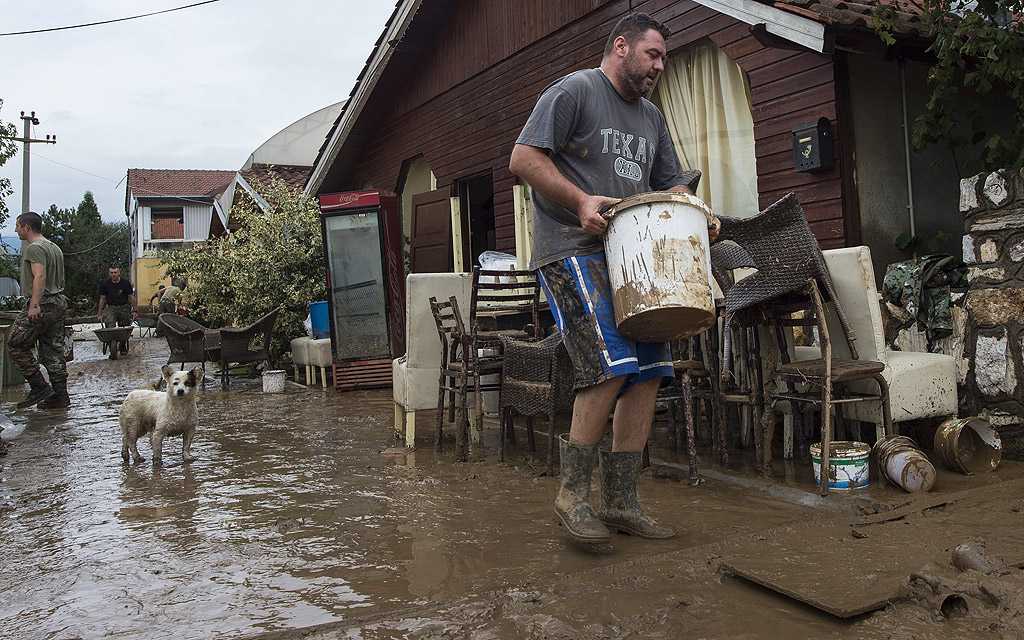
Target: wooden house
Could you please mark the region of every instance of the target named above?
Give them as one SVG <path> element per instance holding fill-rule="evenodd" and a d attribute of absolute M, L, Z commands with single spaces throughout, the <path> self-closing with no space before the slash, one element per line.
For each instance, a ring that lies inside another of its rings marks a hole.
<path fill-rule="evenodd" d="M 747 150 L 712 153 L 704 181 L 714 178 L 730 189 L 743 182 L 751 194 L 745 204 L 722 205 L 710 198 L 719 214 L 747 217 L 791 191 L 796 193 L 823 248 L 868 243 L 879 266 L 909 256 L 895 248 L 892 238 L 912 227 L 922 236 L 944 230 L 960 236 L 963 222 L 957 211 L 959 176 L 951 157 L 911 152 L 905 126 L 927 97 L 925 43 L 916 32 L 917 16 L 901 13 L 899 44 L 887 48 L 873 31 L 870 5 L 831 0 L 559 0 L 401 0 L 397 6 L 317 158 L 305 192 L 320 194 L 371 188 L 394 191 L 400 198 L 413 271 L 466 270 L 486 248 L 519 254 L 528 249 L 516 221 L 517 178 L 507 168 L 512 147 L 540 92 L 552 81 L 573 70 L 598 66 L 607 37 L 616 21 L 631 11 L 647 12 L 671 28 L 665 73 L 651 97 L 665 111 L 673 108 L 667 67 L 679 65 L 684 79 L 698 76 L 686 68 L 687 57 L 698 48 L 713 52 L 746 85 L 746 101 L 735 91 L 726 107 L 748 114 L 748 124 L 714 132 L 714 136 L 745 142 Z M 810 171 L 799 170 L 797 126 L 820 122 L 832 140 L 832 152 Z M 697 104 L 723 102 L 710 81 L 704 81 Z M 428 257 L 447 256 L 447 263 Z"/>

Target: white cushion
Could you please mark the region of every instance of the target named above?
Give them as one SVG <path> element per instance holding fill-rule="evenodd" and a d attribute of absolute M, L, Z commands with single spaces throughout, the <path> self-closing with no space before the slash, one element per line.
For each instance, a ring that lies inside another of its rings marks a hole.
<path fill-rule="evenodd" d="M 467 324 L 472 285 L 472 275 L 468 273 L 431 273 L 427 274 L 411 274 L 407 277 L 406 296 L 407 321 L 406 326 L 406 354 L 393 361 L 393 400 L 407 410 L 434 409 L 437 405 L 438 384 L 441 354 L 441 347 L 435 321 L 429 305 L 429 298 L 434 297 L 439 301 L 446 301 L 453 294 L 456 298 L 464 320 Z"/>
<path fill-rule="evenodd" d="M 292 355 L 293 363 L 297 365 L 305 365 L 309 364 L 309 344 L 313 339 L 307 335 L 291 340 L 290 345 Z"/>
<path fill-rule="evenodd" d="M 332 365 L 333 359 L 331 347 L 331 338 L 324 338 L 322 339 L 311 339 L 308 345 L 308 364 L 320 367 L 328 367 Z"/>
<path fill-rule="evenodd" d="M 887 366 L 882 375 L 890 385 L 890 404 L 893 422 L 901 422 L 906 420 L 957 415 L 958 410 L 955 363 L 953 357 L 943 354 L 891 351 L 887 351 Z M 878 403 L 856 403 L 851 405 L 847 416 L 869 422 L 881 422 L 881 410 Z M 874 393 L 878 386 L 872 381 L 850 383 L 851 389 Z"/>

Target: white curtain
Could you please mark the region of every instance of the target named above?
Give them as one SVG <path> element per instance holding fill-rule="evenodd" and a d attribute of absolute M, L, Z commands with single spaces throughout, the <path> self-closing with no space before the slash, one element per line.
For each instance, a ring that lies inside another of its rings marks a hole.
<path fill-rule="evenodd" d="M 735 217 L 749 217 L 758 213 L 757 180 L 751 101 L 746 76 L 739 66 L 715 45 L 707 41 L 670 57 L 651 99 L 663 111 L 670 134 L 684 169 L 699 169 L 703 175 L 696 194 L 718 214 Z"/>
<path fill-rule="evenodd" d="M 206 240 L 209 236 L 213 211 L 213 207 L 209 205 L 184 206 L 183 216 L 184 236 L 184 240 Z"/>

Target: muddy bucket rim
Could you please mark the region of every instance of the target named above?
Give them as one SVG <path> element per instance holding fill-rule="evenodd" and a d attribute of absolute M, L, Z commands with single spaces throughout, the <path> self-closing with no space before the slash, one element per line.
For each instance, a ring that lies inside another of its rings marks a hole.
<path fill-rule="evenodd" d="M 599 213 L 605 220 L 611 222 L 617 214 L 633 207 L 645 204 L 671 202 L 691 205 L 698 208 L 705 216 L 709 229 L 714 226 L 714 214 L 708 205 L 695 196 L 679 192 L 661 191 L 652 191 L 623 198 L 609 208 Z"/>

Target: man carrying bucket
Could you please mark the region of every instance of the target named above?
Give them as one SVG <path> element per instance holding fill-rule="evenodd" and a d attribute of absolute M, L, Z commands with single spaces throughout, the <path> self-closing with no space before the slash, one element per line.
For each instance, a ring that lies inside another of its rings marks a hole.
<path fill-rule="evenodd" d="M 656 521 L 637 503 L 636 486 L 641 456 L 650 429 L 659 385 L 674 376 L 669 343 L 634 342 L 620 335 L 616 329 L 602 236 L 608 225 L 598 212 L 625 197 L 658 189 L 693 194 L 701 172 L 682 170 L 661 113 L 645 98 L 663 68 L 669 29 L 649 16 L 635 12 L 619 20 L 608 39 L 600 68 L 573 72 L 545 88 L 512 151 L 510 170 L 533 188 L 533 255 L 531 268 L 536 268 L 574 366 L 576 397 L 569 437 L 560 436 L 561 482 L 554 513 L 575 540 L 590 543 L 610 542 L 609 528 L 644 538 L 662 539 L 676 536 L 675 530 Z M 592 469 L 599 457 L 602 500 L 599 514 L 594 512 L 589 498 Z M 608 417 L 614 407 L 611 450 L 598 450 Z M 719 222 L 713 217 L 712 240 L 717 234 Z"/>

